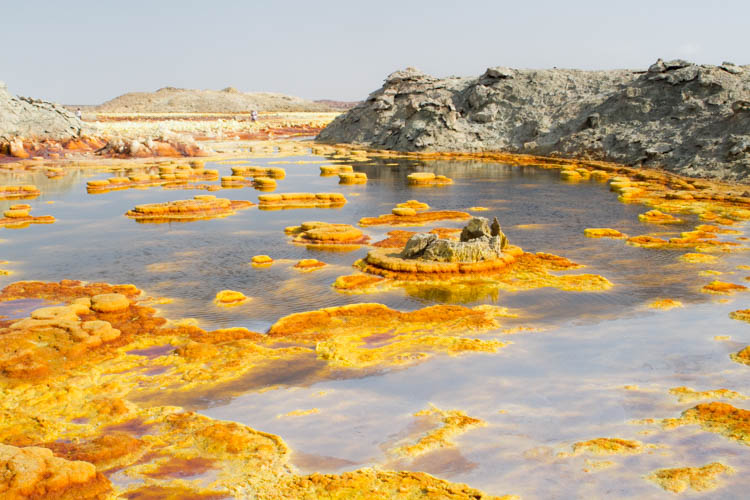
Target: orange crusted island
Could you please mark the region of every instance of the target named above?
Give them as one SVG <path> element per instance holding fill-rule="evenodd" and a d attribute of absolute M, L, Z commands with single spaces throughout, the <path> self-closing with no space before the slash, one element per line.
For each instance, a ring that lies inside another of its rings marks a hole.
<path fill-rule="evenodd" d="M 360 230 L 348 224 L 337 224 L 315 221 L 304 222 L 299 226 L 290 226 L 285 229 L 286 233 L 294 236 L 293 242 L 305 245 L 309 247 L 328 248 L 334 249 L 353 246 L 357 247 L 368 242 L 370 238 Z"/>
<path fill-rule="evenodd" d="M 360 172 L 338 172 L 339 180 L 339 184 L 366 184 L 368 179 L 366 173 Z"/>
<path fill-rule="evenodd" d="M 323 262 L 316 259 L 303 259 L 295 264 L 294 268 L 304 272 L 307 272 L 316 270 L 326 266 L 326 263 Z"/>
<path fill-rule="evenodd" d="M 55 218 L 49 215 L 41 216 L 34 216 L 30 215 L 31 206 L 27 204 L 18 204 L 9 206 L 9 209 L 3 212 L 3 216 L 0 220 L 0 226 L 15 229 L 28 227 L 31 224 L 49 224 L 55 222 Z"/>
<path fill-rule="evenodd" d="M 546 253 L 528 254 L 520 248 L 509 244 L 496 219 L 490 227 L 488 219 L 477 217 L 461 230 L 440 228 L 427 233 L 414 233 L 406 231 L 393 231 L 388 233 L 389 238 L 373 244 L 376 248 L 354 264 L 364 275 L 339 276 L 332 286 L 339 291 L 347 293 L 367 293 L 397 287 L 410 287 L 413 294 L 420 286 L 439 287 L 457 298 L 470 296 L 474 300 L 488 293 L 502 289 L 517 291 L 543 287 L 553 287 L 568 291 L 600 291 L 612 287 L 612 283 L 602 276 L 589 274 L 557 276 L 549 272 L 583 267 L 565 258 Z M 456 232 L 462 233 L 456 239 Z"/>
<path fill-rule="evenodd" d="M 223 217 L 235 214 L 237 210 L 249 208 L 254 205 L 251 201 L 233 200 L 216 197 L 212 195 L 197 195 L 191 200 L 179 200 L 170 202 L 140 205 L 129 211 L 124 215 L 140 222 L 150 222 L 157 223 L 175 221 L 190 221 Z"/>
<path fill-rule="evenodd" d="M 22 185 L 18 186 L 6 185 L 4 186 L 0 186 L 0 200 L 15 199 L 32 199 L 37 197 L 40 195 L 40 191 L 35 185 Z"/>
<path fill-rule="evenodd" d="M 202 162 L 195 161 L 188 164 L 181 164 L 177 165 L 167 164 L 158 166 L 158 174 L 149 167 L 138 173 L 133 173 L 125 177 L 114 176 L 107 179 L 92 180 L 87 182 L 87 192 L 91 194 L 105 193 L 110 191 L 157 186 L 171 187 L 186 186 L 190 183 L 215 180 L 219 178 L 219 171 L 210 169 L 205 169 Z"/>
<path fill-rule="evenodd" d="M 415 186 L 439 186 L 452 184 L 453 180 L 443 175 L 439 175 L 429 172 L 416 172 L 408 175 L 407 178 L 408 184 Z"/>
<path fill-rule="evenodd" d="M 417 210 L 410 207 L 395 207 L 392 214 L 386 214 L 375 217 L 365 217 L 359 220 L 359 226 L 389 225 L 398 226 L 418 226 L 426 224 L 430 222 L 445 220 L 463 220 L 470 219 L 471 215 L 465 212 L 445 210 L 446 211 L 431 211 L 417 212 Z"/>
<path fill-rule="evenodd" d="M 346 198 L 341 193 L 283 193 L 281 194 L 267 194 L 258 196 L 259 204 L 259 209 L 266 210 L 272 209 L 295 208 L 334 208 L 344 206 L 347 202 Z"/>

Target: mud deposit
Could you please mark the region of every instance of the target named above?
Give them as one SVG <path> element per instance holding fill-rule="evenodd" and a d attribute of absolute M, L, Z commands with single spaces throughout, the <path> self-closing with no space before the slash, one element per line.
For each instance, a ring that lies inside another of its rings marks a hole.
<path fill-rule="evenodd" d="M 558 165 L 371 153 L 304 142 L 259 143 L 230 157 L 206 158 L 204 168 L 220 173 L 209 178 L 138 183 L 163 171 L 188 171 L 188 160 L 136 161 L 66 169 L 52 178 L 41 169 L 0 170 L 0 186 L 36 186 L 34 199 L 0 199 L 6 217 L 34 214 L 54 216 L 54 224 L 9 224 L 0 230 L 0 470 L 0 494 L 16 498 L 339 498 L 600 498 L 745 498 L 750 464 L 750 324 L 747 320 L 750 201 L 721 194 L 721 186 L 578 165 Z M 455 239 L 471 213 L 498 219 L 509 242 L 505 264 L 413 272 L 388 268 L 414 231 Z M 254 189 L 252 172 L 285 169 L 270 193 Z M 415 172 L 444 176 L 453 182 L 424 188 L 408 180 Z M 334 172 L 366 174 L 366 183 L 340 184 Z M 151 224 L 137 224 L 126 214 L 160 213 Z M 128 188 L 92 192 L 87 186 L 108 185 L 113 177 Z M 220 177 L 240 177 L 230 186 Z"/>

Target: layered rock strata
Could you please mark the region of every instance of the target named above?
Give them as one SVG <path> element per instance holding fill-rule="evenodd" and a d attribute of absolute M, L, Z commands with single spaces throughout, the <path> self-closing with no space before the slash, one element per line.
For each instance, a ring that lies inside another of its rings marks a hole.
<path fill-rule="evenodd" d="M 683 60 L 665 61 L 659 60 L 646 71 L 525 70 L 500 67 L 489 68 L 478 78 L 454 77 L 439 79 L 412 68 L 389 74 L 383 87 L 370 94 L 365 101 L 332 122 L 318 137 L 319 141 L 331 143 L 355 143 L 374 148 L 404 151 L 499 151 L 606 160 L 629 165 L 659 167 L 686 175 L 730 179 L 749 179 L 750 169 L 750 67 L 724 63 L 718 66 L 694 64 Z"/>

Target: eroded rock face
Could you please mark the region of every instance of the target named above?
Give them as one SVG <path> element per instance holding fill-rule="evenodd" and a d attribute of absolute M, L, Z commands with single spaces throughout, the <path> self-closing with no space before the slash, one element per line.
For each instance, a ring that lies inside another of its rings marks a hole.
<path fill-rule="evenodd" d="M 389 75 L 382 88 L 372 93 L 365 101 L 332 122 L 317 138 L 322 142 L 357 143 L 376 148 L 403 151 L 499 151 L 607 160 L 625 164 L 661 167 L 687 175 L 731 179 L 748 179 L 750 171 L 750 67 L 725 63 L 719 66 L 699 65 L 680 60 L 666 61 L 659 60 L 646 71 L 519 70 L 500 67 L 490 68 L 480 77 L 436 79 L 412 68 Z"/>
<path fill-rule="evenodd" d="M 499 257 L 502 253 L 499 238 L 495 237 L 490 238 L 483 236 L 467 242 L 459 242 L 443 239 L 438 239 L 426 249 L 421 256 L 422 259 L 441 262 L 477 262 L 495 259 Z"/>
<path fill-rule="evenodd" d="M 488 219 L 481 217 L 474 217 L 463 229 L 460 236 L 460 242 L 466 242 L 476 238 L 479 238 L 484 236 L 489 237 L 492 235 Z"/>
<path fill-rule="evenodd" d="M 438 262 L 479 262 L 497 259 L 502 255 L 502 251 L 507 243 L 507 239 L 500 229 L 499 224 L 496 217 L 491 227 L 488 219 L 481 217 L 473 217 L 462 230 L 459 241 L 439 237 L 435 234 L 421 233 L 416 234 L 410 238 L 399 257 L 407 259 L 420 259 Z"/>
<path fill-rule="evenodd" d="M 403 258 L 417 258 L 423 255 L 427 248 L 438 240 L 438 236 L 435 234 L 421 233 L 417 233 L 409 239 L 400 255 Z"/>
<path fill-rule="evenodd" d="M 18 137 L 31 138 L 46 138 L 58 140 L 67 140 L 80 135 L 83 124 L 73 113 L 54 103 L 29 98 L 12 96 L 8 91 L 4 83 L 0 81 L 0 142 L 14 144 L 13 140 Z"/>

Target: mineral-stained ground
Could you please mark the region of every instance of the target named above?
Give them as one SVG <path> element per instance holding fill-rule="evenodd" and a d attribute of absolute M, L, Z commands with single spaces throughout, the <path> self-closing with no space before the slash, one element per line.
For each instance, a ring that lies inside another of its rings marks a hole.
<path fill-rule="evenodd" d="M 58 283 L 20 282 L 3 289 L 0 300 L 35 300 L 53 305 L 36 308 L 26 318 L 1 322 L 0 381 L 3 396 L 0 411 L 0 461 L 7 470 L 0 487 L 6 498 L 102 498 L 115 492 L 129 498 L 170 495 L 170 491 L 210 498 L 231 495 L 277 498 L 304 497 L 325 490 L 337 498 L 350 498 L 353 492 L 407 493 L 419 497 L 425 488 L 439 493 L 442 498 L 493 498 L 468 487 L 443 481 L 423 473 L 398 473 L 365 469 L 341 475 L 298 476 L 288 461 L 290 451 L 282 438 L 235 423 L 215 420 L 171 406 L 135 404 L 130 398 L 153 392 L 155 404 L 163 391 L 178 392 L 206 389 L 253 372 L 261 374 L 276 360 L 317 360 L 310 377 L 318 379 L 384 366 L 398 366 L 420 362 L 436 352 L 455 354 L 470 351 L 496 352 L 504 343 L 454 335 L 458 331 L 481 332 L 497 327 L 505 311 L 489 307 L 434 306 L 405 314 L 378 304 L 361 304 L 301 313 L 282 318 L 264 334 L 237 327 L 207 332 L 196 326 L 171 326 L 151 308 L 137 303 L 141 292 L 133 285 L 88 284 L 69 280 Z M 413 445 L 422 448 L 439 445 L 457 430 L 480 421 L 434 409 L 446 425 Z M 211 472 L 216 476 L 205 486 L 180 479 Z M 216 300 L 237 292 L 225 291 Z"/>

